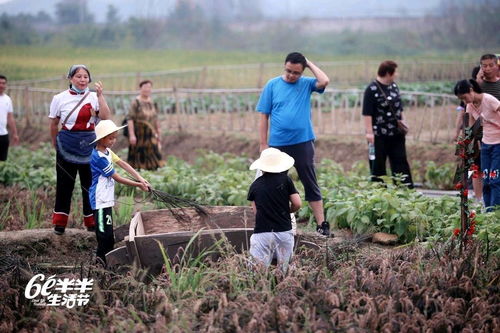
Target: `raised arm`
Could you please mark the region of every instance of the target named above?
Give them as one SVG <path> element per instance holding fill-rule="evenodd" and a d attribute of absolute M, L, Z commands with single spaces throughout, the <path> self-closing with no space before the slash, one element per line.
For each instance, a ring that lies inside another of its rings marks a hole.
<path fill-rule="evenodd" d="M 96 91 L 98 99 L 99 107 L 99 118 L 104 120 L 106 119 L 110 119 L 111 115 L 111 113 L 103 94 L 103 86 L 101 81 L 99 81 L 95 83 Z"/>
<path fill-rule="evenodd" d="M 317 79 L 316 86 L 317 89 L 324 89 L 329 83 L 329 79 L 327 75 L 317 66 L 309 60 L 306 57 L 307 65 L 307 66 L 311 71 L 316 78 Z"/>

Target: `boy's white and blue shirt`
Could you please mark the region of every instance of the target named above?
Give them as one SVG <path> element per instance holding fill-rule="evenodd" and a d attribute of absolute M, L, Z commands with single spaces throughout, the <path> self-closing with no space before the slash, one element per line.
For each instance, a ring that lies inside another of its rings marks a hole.
<path fill-rule="evenodd" d="M 108 148 L 104 153 L 96 149 L 93 150 L 90 163 L 92 175 L 92 184 L 89 191 L 90 204 L 93 210 L 110 207 L 114 206 L 114 186 L 115 182 L 112 176 L 115 172 L 113 165 L 121 159 Z"/>

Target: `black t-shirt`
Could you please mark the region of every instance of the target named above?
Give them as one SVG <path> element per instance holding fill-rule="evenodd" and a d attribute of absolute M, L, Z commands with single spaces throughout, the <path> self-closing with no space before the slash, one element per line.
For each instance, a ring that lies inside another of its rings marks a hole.
<path fill-rule="evenodd" d="M 292 230 L 290 212 L 290 202 L 289 198 L 291 194 L 298 193 L 291 179 L 286 172 L 281 173 L 265 173 L 254 181 L 250 187 L 247 199 L 250 201 L 255 201 L 257 212 L 254 233 L 271 232 L 279 232 Z"/>
<path fill-rule="evenodd" d="M 373 132 L 375 136 L 394 136 L 400 134 L 397 127 L 397 120 L 400 120 L 403 109 L 398 86 L 394 83 L 387 86 L 377 81 L 380 89 L 374 81 L 366 88 L 364 94 L 362 115 L 367 116 L 372 116 L 372 122 Z M 384 91 L 385 95 L 382 93 L 380 88 Z"/>
<path fill-rule="evenodd" d="M 498 80 L 495 82 L 483 81 L 481 85 L 480 85 L 482 92 L 487 93 L 495 97 L 499 100 L 500 100 L 500 80 Z"/>

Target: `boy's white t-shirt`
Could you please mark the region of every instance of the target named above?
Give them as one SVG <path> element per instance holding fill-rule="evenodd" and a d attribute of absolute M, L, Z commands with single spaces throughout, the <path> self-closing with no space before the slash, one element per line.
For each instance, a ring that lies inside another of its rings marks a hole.
<path fill-rule="evenodd" d="M 11 98 L 7 95 L 6 94 L 2 94 L 1 96 L 0 94 L 0 135 L 6 135 L 8 134 L 7 125 L 7 119 L 8 113 L 13 113 L 13 109 L 12 102 Z"/>
<path fill-rule="evenodd" d="M 114 186 L 115 182 L 112 176 L 115 172 L 113 165 L 121 159 L 108 148 L 107 148 L 105 153 L 102 152 L 96 149 L 93 150 L 90 163 L 92 174 L 92 184 L 89 190 L 89 197 L 91 206 L 93 210 L 110 207 L 114 207 Z"/>

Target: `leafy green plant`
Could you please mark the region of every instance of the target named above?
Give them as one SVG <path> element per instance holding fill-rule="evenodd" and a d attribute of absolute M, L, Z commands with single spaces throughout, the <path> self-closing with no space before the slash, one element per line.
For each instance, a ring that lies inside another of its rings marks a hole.
<path fill-rule="evenodd" d="M 495 211 L 483 214 L 478 214 L 476 218 L 477 224 L 477 239 L 481 240 L 485 245 L 486 250 L 487 254 L 491 256 L 496 257 L 500 256 L 500 209 L 496 209 Z"/>
<path fill-rule="evenodd" d="M 402 242 L 427 239 L 439 240 L 446 239 L 452 234 L 458 220 L 458 199 L 453 197 L 429 198 L 394 184 L 389 176 L 384 185 L 370 183 L 367 161 L 361 161 L 355 164 L 351 171 L 347 172 L 338 164 L 331 160 L 323 159 L 319 164 L 317 170 L 318 183 L 322 191 L 327 220 L 339 227 L 351 228 L 354 232 L 361 233 L 376 231 L 386 231 L 398 234 Z M 142 171 L 141 173 L 156 189 L 208 205 L 249 205 L 246 199 L 248 188 L 254 179 L 255 173 L 247 169 L 250 161 L 247 157 L 209 152 L 201 152 L 193 165 L 177 158 L 169 157 L 166 166 L 155 171 Z M 33 190 L 48 185 L 47 191 L 53 191 L 55 186 L 55 177 L 53 149 L 47 146 L 38 151 L 32 152 L 21 148 L 14 150 L 16 165 L 8 162 L 0 165 L 0 181 L 19 183 L 21 187 L 27 187 L 31 184 Z M 148 199 L 149 194 L 117 183 L 116 188 L 117 204 L 115 211 L 117 224 L 128 221 L 134 209 L 162 208 L 160 204 L 151 203 Z M 453 162 L 440 166 L 431 161 L 426 164 L 425 185 L 434 188 L 449 188 L 455 169 Z M 498 248 L 498 238 L 492 234 L 496 227 L 495 221 L 488 222 L 487 232 L 481 233 L 480 223 L 483 214 L 478 214 L 478 230 L 481 234 L 481 239 L 488 239 L 491 248 Z M 77 180 L 72 203 L 73 219 L 78 222 L 81 218 L 81 191 Z M 312 209 L 305 203 L 298 213 L 299 220 L 309 220 L 311 229 L 315 225 Z M 301 195 L 305 192 L 298 178 L 296 171 L 292 168 L 289 173 Z M 39 174 L 32 176 L 22 170 L 30 170 L 32 165 L 36 165 Z M 127 204 L 121 205 L 122 200 Z M 484 220 L 491 221 L 489 217 Z"/>
<path fill-rule="evenodd" d="M 442 197 L 436 199 L 426 197 L 417 192 L 390 184 L 375 184 L 363 182 L 358 182 L 355 190 L 351 187 L 338 187 L 328 192 L 325 196 L 325 202 L 326 218 L 340 228 L 349 228 L 356 233 L 368 233 L 376 231 L 380 231 L 397 234 L 403 242 L 412 241 L 417 238 L 421 240 L 436 232 L 436 220 L 446 221 L 449 225 L 454 218 L 458 203 L 456 198 Z"/>
<path fill-rule="evenodd" d="M 45 144 L 40 149 L 33 151 L 23 147 L 18 147 L 9 152 L 9 159 L 5 162 L 0 163 L 0 183 L 9 186 L 15 184 L 23 188 L 31 188 L 35 189 L 39 188 L 50 189 L 55 187 L 56 181 L 56 173 L 54 165 L 55 157 L 55 150 L 49 144 Z"/>
<path fill-rule="evenodd" d="M 447 190 L 454 189 L 454 184 L 453 182 L 456 169 L 456 164 L 452 163 L 446 163 L 438 166 L 434 161 L 428 161 L 426 165 L 426 169 L 424 181 L 426 186 L 430 188 Z"/>

